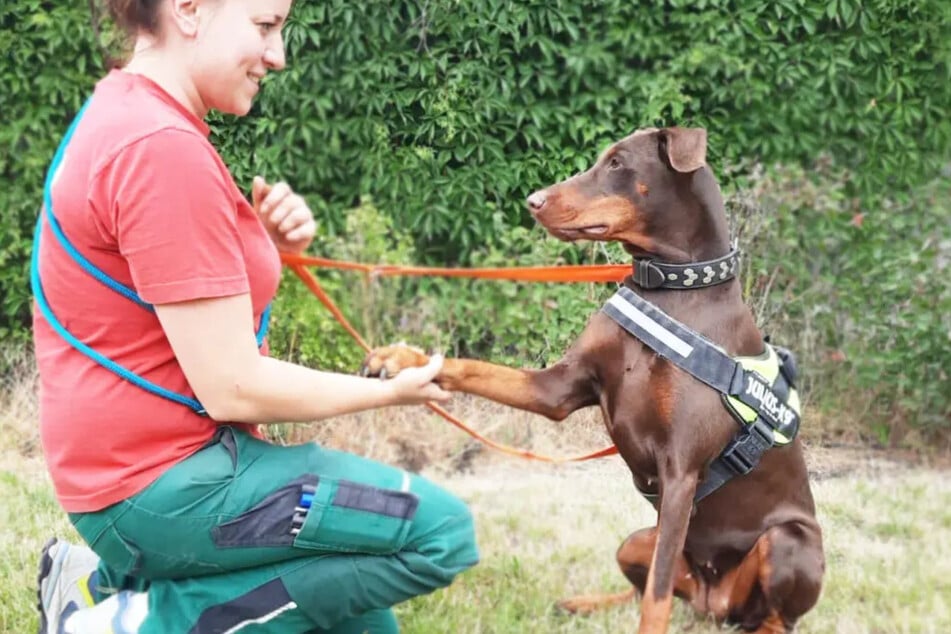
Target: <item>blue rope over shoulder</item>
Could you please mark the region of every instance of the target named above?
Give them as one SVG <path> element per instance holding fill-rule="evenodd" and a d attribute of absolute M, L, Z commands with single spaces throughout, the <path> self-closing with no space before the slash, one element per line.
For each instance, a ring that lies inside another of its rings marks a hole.
<path fill-rule="evenodd" d="M 207 412 L 198 400 L 169 390 L 145 379 L 101 354 L 79 340 L 66 329 L 54 314 L 45 296 L 39 274 L 39 249 L 43 217 L 45 216 L 55 237 L 62 247 L 83 270 L 102 284 L 146 310 L 154 313 L 154 306 L 145 301 L 131 288 L 110 277 L 79 252 L 66 237 L 53 212 L 51 191 L 53 182 L 64 157 L 66 148 L 78 124 L 90 102 L 87 100 L 68 129 L 55 154 L 45 180 L 43 200 L 43 209 L 36 223 L 31 261 L 31 287 L 40 312 L 56 333 L 74 348 L 101 366 L 133 384 L 153 394 L 188 407 L 200 416 L 207 416 Z M 262 313 L 260 327 L 256 335 L 257 346 L 262 346 L 269 327 L 271 304 Z"/>

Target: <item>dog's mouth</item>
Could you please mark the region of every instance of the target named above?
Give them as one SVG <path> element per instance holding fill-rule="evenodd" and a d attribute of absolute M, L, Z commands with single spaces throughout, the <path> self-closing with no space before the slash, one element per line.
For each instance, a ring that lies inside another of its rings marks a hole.
<path fill-rule="evenodd" d="M 607 225 L 600 224 L 595 225 L 576 227 L 555 227 L 549 228 L 550 232 L 557 237 L 568 240 L 602 236 L 609 230 Z"/>

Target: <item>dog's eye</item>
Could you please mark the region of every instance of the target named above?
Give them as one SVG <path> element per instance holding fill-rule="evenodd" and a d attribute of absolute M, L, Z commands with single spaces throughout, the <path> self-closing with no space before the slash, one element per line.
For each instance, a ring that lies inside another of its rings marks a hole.
<path fill-rule="evenodd" d="M 616 170 L 622 167 L 621 163 L 616 157 L 612 157 L 609 162 L 608 167 L 611 170 Z"/>

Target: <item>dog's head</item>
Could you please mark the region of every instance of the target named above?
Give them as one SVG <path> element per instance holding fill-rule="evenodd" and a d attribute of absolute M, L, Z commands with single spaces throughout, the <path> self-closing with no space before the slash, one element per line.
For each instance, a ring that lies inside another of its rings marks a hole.
<path fill-rule="evenodd" d="M 563 240 L 582 240 L 619 241 L 633 254 L 659 254 L 665 246 L 684 253 L 696 251 L 688 244 L 697 232 L 709 231 L 710 216 L 722 215 L 722 200 L 711 172 L 706 166 L 707 133 L 703 128 L 671 128 L 639 130 L 609 147 L 591 168 L 564 181 L 533 193 L 526 199 L 531 213 L 553 236 Z"/>

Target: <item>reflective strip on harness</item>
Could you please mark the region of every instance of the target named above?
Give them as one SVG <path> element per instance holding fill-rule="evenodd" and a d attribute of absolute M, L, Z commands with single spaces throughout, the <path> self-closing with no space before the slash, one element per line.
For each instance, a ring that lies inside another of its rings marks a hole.
<path fill-rule="evenodd" d="M 721 394 L 725 405 L 743 429 L 712 463 L 695 496 L 695 502 L 710 494 L 732 477 L 747 473 L 755 467 L 765 451 L 775 445 L 788 444 L 795 436 L 800 425 L 799 399 L 793 384 L 795 379 L 793 364 L 787 351 L 765 344 L 766 350 L 761 356 L 732 358 L 722 348 L 669 316 L 661 310 L 626 287 L 622 287 L 601 309 L 624 329 L 664 358 Z"/>

